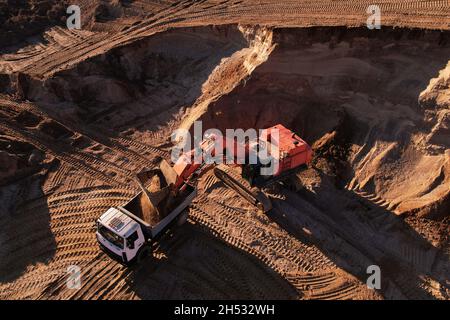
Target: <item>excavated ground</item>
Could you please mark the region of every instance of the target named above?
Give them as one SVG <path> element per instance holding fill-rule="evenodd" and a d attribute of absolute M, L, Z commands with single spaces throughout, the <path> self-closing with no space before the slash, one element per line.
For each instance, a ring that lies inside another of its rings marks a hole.
<path fill-rule="evenodd" d="M 232 25 L 178 28 L 118 47 L 42 78 L 4 70 L 4 94 L 0 98 L 0 163 L 1 169 L 0 298 L 83 299 L 211 298 L 340 299 L 449 299 L 449 293 L 449 133 L 449 34 L 445 32 L 385 28 L 373 33 L 361 28 L 337 28 L 277 29 Z M 314 164 L 293 179 L 299 187 L 295 191 L 282 186 L 268 191 L 275 207 L 268 215 L 260 214 L 208 172 L 199 182 L 199 195 L 190 209 L 190 222 L 164 237 L 154 257 L 129 270 L 98 251 L 92 222 L 110 206 L 124 204 L 138 189 L 132 181 L 134 172 L 157 166 L 160 158 L 169 158 L 171 133 L 178 127 L 190 128 L 194 120 L 202 120 L 205 128 L 263 128 L 280 122 L 295 130 L 315 148 Z M 366 287 L 367 266 L 377 263 L 382 269 L 382 289 L 373 292 Z M 66 267 L 75 264 L 82 268 L 82 290 L 66 288 Z"/>

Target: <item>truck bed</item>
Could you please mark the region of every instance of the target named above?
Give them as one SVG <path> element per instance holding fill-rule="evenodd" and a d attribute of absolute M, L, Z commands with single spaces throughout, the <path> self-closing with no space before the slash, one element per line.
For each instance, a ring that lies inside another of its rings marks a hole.
<path fill-rule="evenodd" d="M 158 168 L 145 173 L 145 178 L 140 177 L 141 180 L 149 180 L 144 184 L 151 195 L 154 203 L 155 201 L 158 212 L 153 209 L 147 196 L 141 191 L 136 196 L 123 206 L 127 211 L 144 222 L 146 227 L 152 229 L 158 226 L 155 230 L 159 230 L 161 226 L 158 224 L 162 223 L 164 226 L 171 221 L 161 222 L 170 215 L 185 201 L 187 197 L 192 196 L 192 192 L 196 190 L 190 186 L 181 194 L 175 197 L 169 193 L 169 187 L 165 178 L 161 171 Z M 159 180 L 159 183 L 152 183 L 156 176 Z M 184 208 L 181 210 L 176 210 L 181 212 Z"/>

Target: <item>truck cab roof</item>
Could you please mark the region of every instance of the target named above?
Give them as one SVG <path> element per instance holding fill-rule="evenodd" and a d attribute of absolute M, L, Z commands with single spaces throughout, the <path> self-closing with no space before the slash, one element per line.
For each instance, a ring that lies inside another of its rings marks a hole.
<path fill-rule="evenodd" d="M 130 217 L 121 211 L 117 208 L 109 208 L 98 220 L 100 223 L 121 237 L 126 238 L 139 228 L 139 224 Z"/>

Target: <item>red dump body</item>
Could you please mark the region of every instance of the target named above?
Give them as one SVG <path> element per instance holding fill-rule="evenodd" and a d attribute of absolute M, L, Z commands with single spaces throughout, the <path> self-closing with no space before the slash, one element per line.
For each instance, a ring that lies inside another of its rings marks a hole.
<path fill-rule="evenodd" d="M 312 149 L 306 142 L 293 132 L 282 125 L 280 124 L 263 130 L 259 140 L 261 140 L 276 146 L 279 148 L 279 152 L 273 152 L 271 155 L 279 160 L 279 170 L 274 176 L 278 175 L 289 170 L 311 162 L 312 158 Z"/>

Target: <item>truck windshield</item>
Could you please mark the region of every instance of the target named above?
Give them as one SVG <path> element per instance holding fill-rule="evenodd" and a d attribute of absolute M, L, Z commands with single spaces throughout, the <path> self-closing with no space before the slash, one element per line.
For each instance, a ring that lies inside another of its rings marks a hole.
<path fill-rule="evenodd" d="M 98 230 L 101 235 L 108 241 L 121 249 L 123 249 L 124 245 L 124 241 L 122 237 L 119 236 L 113 232 L 102 225 L 100 224 L 98 224 Z"/>

